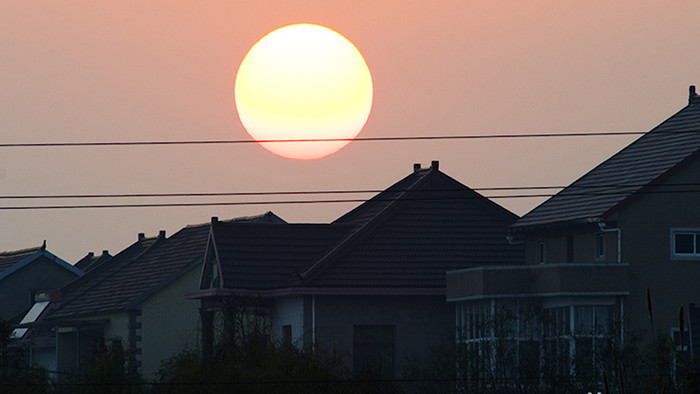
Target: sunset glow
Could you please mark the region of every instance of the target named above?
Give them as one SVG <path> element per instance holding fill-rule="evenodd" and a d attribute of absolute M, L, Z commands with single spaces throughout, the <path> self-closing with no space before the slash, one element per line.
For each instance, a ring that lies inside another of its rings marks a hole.
<path fill-rule="evenodd" d="M 265 149 L 281 157 L 300 160 L 313 160 L 323 158 L 340 150 L 359 134 L 367 120 L 372 106 L 373 88 L 370 72 L 362 56 L 355 46 L 341 35 L 323 26 L 308 24 L 299 24 L 282 27 L 268 34 L 252 47 L 240 65 L 235 82 L 235 100 L 240 119 L 247 132 L 257 141 L 274 140 L 323 139 L 348 139 L 344 141 L 319 142 L 315 141 L 282 143 L 276 142 L 259 142 Z"/>

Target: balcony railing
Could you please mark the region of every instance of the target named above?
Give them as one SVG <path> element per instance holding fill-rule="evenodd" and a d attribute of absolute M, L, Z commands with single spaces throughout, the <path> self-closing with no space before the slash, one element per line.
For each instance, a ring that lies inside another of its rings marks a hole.
<path fill-rule="evenodd" d="M 629 275 L 629 265 L 625 263 L 603 264 L 594 263 L 590 264 L 568 263 L 561 264 L 546 264 L 534 266 L 494 266 L 478 267 L 447 272 L 447 301 L 455 301 L 486 298 L 527 297 L 535 297 L 565 295 L 628 295 L 630 286 Z"/>

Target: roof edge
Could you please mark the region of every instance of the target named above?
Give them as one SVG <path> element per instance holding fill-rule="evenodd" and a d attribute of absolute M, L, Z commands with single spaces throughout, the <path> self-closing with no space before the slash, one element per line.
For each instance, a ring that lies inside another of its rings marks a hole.
<path fill-rule="evenodd" d="M 198 299 L 214 297 L 228 297 L 232 296 L 255 297 L 278 297 L 298 295 L 361 295 L 384 296 L 446 296 L 446 287 L 418 287 L 414 288 L 406 287 L 399 288 L 383 287 L 354 287 L 350 288 L 336 287 L 288 287 L 284 288 L 259 290 L 253 289 L 235 289 L 221 288 L 201 290 L 186 293 L 185 297 L 188 299 Z"/>

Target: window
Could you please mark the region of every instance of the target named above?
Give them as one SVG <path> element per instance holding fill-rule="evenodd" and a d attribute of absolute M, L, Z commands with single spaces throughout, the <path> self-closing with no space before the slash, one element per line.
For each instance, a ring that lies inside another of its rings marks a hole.
<path fill-rule="evenodd" d="M 282 345 L 287 348 L 291 346 L 292 342 L 292 326 L 290 325 L 283 325 L 282 328 Z"/>
<path fill-rule="evenodd" d="M 605 257 L 605 234 L 603 233 L 599 233 L 596 235 L 595 250 L 595 258 L 598 259 L 604 259 Z"/>
<path fill-rule="evenodd" d="M 353 336 L 353 370 L 356 375 L 370 374 L 383 379 L 387 379 L 394 378 L 395 360 L 395 335 L 396 327 L 393 325 L 355 325 Z"/>
<path fill-rule="evenodd" d="M 542 264 L 544 264 L 546 260 L 545 251 L 545 242 L 543 241 L 537 241 L 536 248 L 536 259 L 537 263 Z"/>
<path fill-rule="evenodd" d="M 671 245 L 672 255 L 676 257 L 700 257 L 700 229 L 671 229 Z"/>
<path fill-rule="evenodd" d="M 574 262 L 574 236 L 572 235 L 568 235 L 567 238 L 566 250 L 567 256 L 567 262 Z"/>

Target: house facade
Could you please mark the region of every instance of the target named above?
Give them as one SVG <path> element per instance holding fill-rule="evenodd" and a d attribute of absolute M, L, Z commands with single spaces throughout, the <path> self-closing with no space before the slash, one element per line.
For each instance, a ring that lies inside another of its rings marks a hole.
<path fill-rule="evenodd" d="M 17 319 L 34 304 L 34 296 L 38 292 L 60 288 L 75 279 L 83 275 L 83 271 L 75 267 L 48 251 L 45 242 L 42 246 L 14 251 L 0 252 L 0 300 L 0 319 L 9 320 Z"/>
<path fill-rule="evenodd" d="M 53 327 L 56 337 L 56 365 L 59 372 L 72 372 L 82 368 L 95 357 L 95 352 L 101 343 L 121 346 L 130 356 L 131 366 L 139 370 L 147 380 L 153 379 L 162 361 L 186 349 L 198 351 L 200 343 L 199 301 L 185 299 L 185 294 L 198 288 L 210 224 L 189 225 L 167 238 L 163 230 L 157 237 L 146 237 L 140 233 L 136 242 L 112 257 L 105 253 L 98 257 L 88 255 L 84 260 L 90 263 L 84 276 L 61 289 L 58 300 L 52 303 L 44 318 L 35 325 Z M 282 221 L 276 215 L 268 213 L 264 215 L 235 219 L 241 221 Z"/>
<path fill-rule="evenodd" d="M 453 341 L 454 323 L 454 307 L 445 302 L 445 271 L 461 268 L 523 263 L 522 245 L 509 245 L 505 237 L 507 229 L 518 217 L 439 171 L 438 162 L 433 162 L 429 168 L 414 167 L 413 173 L 330 224 L 226 224 L 213 220 L 199 291 L 187 295 L 202 301 L 203 355 L 211 354 L 221 332 L 236 330 L 225 323 L 233 319 L 225 314 L 255 315 L 269 337 L 278 343 L 340 355 L 348 368 L 356 376 L 367 374 L 389 379 L 398 377 L 403 366 L 420 363 L 439 345 Z"/>
<path fill-rule="evenodd" d="M 620 345 L 631 335 L 640 335 L 648 340 L 661 335 L 679 342 L 681 326 L 688 327 L 687 311 L 683 323 L 679 323 L 679 310 L 700 301 L 700 230 L 700 208 L 697 203 L 700 190 L 700 100 L 691 86 L 688 105 L 653 129 L 518 220 L 509 229 L 510 240 L 525 244 L 526 266 L 502 267 L 482 267 L 452 271 L 447 274 L 447 295 L 456 308 L 458 342 L 467 351 L 484 356 L 495 353 L 498 346 L 511 357 L 503 376 L 522 377 L 541 376 L 549 371 L 569 371 L 582 376 L 593 373 L 593 367 L 605 370 L 604 358 L 598 355 L 613 341 Z M 492 371 L 500 366 L 496 363 L 465 366 L 472 375 Z"/>

